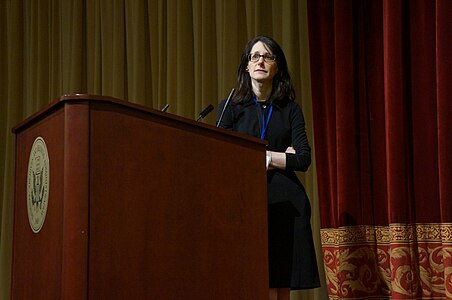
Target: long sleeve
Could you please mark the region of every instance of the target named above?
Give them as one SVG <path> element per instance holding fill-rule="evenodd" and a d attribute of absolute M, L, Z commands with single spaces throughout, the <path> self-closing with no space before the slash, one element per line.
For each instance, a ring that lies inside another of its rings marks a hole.
<path fill-rule="evenodd" d="M 305 126 L 305 122 L 303 114 L 301 108 L 297 105 L 293 110 L 291 118 L 291 128 L 292 144 L 297 154 L 286 154 L 286 169 L 290 170 L 303 171 L 307 171 L 311 163 L 311 150 L 307 136 Z"/>

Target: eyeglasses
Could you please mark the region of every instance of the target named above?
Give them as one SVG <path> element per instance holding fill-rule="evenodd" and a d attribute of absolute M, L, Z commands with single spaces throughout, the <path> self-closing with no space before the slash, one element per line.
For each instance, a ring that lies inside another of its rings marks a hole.
<path fill-rule="evenodd" d="M 264 62 L 271 63 L 275 62 L 276 58 L 276 56 L 272 54 L 269 53 L 261 54 L 257 52 L 255 53 L 250 53 L 248 57 L 249 61 L 254 62 L 258 62 L 262 56 Z"/>

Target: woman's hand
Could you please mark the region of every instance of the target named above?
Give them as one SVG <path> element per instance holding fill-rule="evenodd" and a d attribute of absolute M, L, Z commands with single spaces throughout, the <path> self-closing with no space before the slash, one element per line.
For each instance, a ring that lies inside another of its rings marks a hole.
<path fill-rule="evenodd" d="M 295 154 L 296 153 L 295 149 L 291 146 L 290 146 L 286 149 L 285 153 Z"/>
<path fill-rule="evenodd" d="M 295 149 L 291 146 L 287 148 L 285 152 L 279 152 L 267 151 L 266 154 L 266 164 L 267 170 L 275 169 L 276 168 L 281 169 L 285 169 L 286 165 L 286 155 L 287 153 L 294 154 L 296 153 Z"/>

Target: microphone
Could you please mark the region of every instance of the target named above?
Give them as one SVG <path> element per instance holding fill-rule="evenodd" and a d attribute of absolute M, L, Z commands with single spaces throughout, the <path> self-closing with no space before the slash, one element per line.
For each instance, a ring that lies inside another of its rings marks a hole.
<path fill-rule="evenodd" d="M 209 104 L 199 115 L 198 119 L 195 121 L 200 121 L 198 120 L 202 119 L 208 115 L 214 108 L 212 104 Z"/>
<path fill-rule="evenodd" d="M 230 102 L 235 91 L 235 90 L 233 87 L 225 103 L 220 116 L 216 125 L 216 127 L 220 127 L 218 126 L 220 125 L 222 120 L 227 107 L 228 107 L 229 103 Z"/>
<path fill-rule="evenodd" d="M 161 112 L 166 112 L 166 111 L 169 107 L 171 105 L 167 104 L 161 109 Z"/>

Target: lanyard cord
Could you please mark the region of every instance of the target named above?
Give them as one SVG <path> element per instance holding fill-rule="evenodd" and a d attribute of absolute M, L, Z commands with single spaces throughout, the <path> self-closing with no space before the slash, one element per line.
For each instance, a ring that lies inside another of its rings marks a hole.
<path fill-rule="evenodd" d="M 262 125 L 261 136 L 261 140 L 264 140 L 270 119 L 273 110 L 273 106 L 270 106 L 269 109 L 267 116 L 267 118 L 265 118 L 265 110 L 262 110 Z M 253 100 L 256 104 L 258 107 L 259 105 L 256 99 L 254 97 Z"/>

